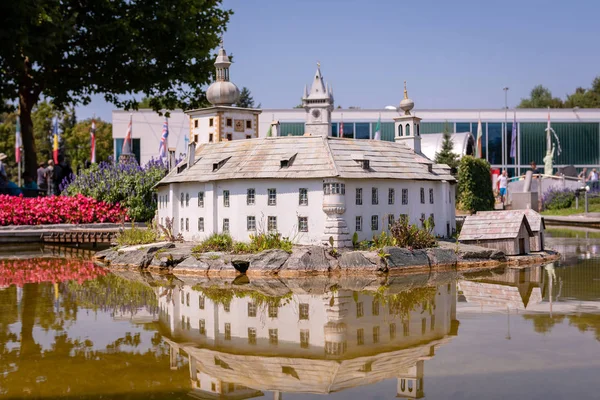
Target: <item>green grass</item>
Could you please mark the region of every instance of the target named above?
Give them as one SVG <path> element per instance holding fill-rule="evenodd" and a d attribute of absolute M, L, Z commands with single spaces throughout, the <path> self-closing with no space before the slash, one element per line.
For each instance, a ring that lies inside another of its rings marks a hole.
<path fill-rule="evenodd" d="M 575 209 L 574 205 L 571 207 L 563 209 L 547 210 L 541 212 L 542 215 L 553 216 L 566 216 L 584 213 L 585 209 L 584 201 L 581 201 L 578 209 Z M 591 212 L 600 212 L 600 204 L 589 204 L 588 211 Z"/>
<path fill-rule="evenodd" d="M 146 244 L 152 243 L 158 241 L 159 237 L 156 231 L 155 231 L 149 227 L 147 228 L 138 228 L 133 225 L 130 229 L 125 229 L 117 235 L 115 240 L 119 246 L 128 246 Z"/>
<path fill-rule="evenodd" d="M 596 239 L 600 238 L 600 231 L 594 230 L 576 230 L 560 228 L 548 228 L 544 231 L 551 237 L 556 238 L 583 238 Z"/>

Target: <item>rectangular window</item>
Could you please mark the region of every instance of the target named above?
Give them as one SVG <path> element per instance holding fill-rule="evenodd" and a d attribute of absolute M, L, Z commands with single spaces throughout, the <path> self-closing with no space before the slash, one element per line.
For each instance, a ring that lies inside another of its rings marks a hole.
<path fill-rule="evenodd" d="M 225 340 L 231 340 L 231 324 L 229 323 L 225 323 L 224 328 L 224 332 Z"/>
<path fill-rule="evenodd" d="M 199 135 L 197 134 L 195 135 L 194 136 L 194 142 L 197 143 L 199 142 Z"/>
<path fill-rule="evenodd" d="M 252 122 L 251 120 L 247 120 L 246 123 L 246 129 L 251 129 L 252 127 Z"/>
<path fill-rule="evenodd" d="M 335 194 L 345 194 L 345 184 L 343 183 L 324 183 L 323 187 L 325 196 L 326 195 Z"/>
<path fill-rule="evenodd" d="M 396 336 L 396 324 L 394 323 L 390 323 L 389 328 L 389 332 L 390 340 L 394 340 Z"/>
<path fill-rule="evenodd" d="M 435 314 L 433 314 L 432 316 L 431 314 L 430 325 L 430 329 L 432 332 L 435 328 Z"/>
<path fill-rule="evenodd" d="M 252 345 L 256 345 L 257 341 L 256 329 L 254 328 L 248 328 L 248 343 Z"/>
<path fill-rule="evenodd" d="M 356 216 L 355 230 L 358 231 L 362 231 L 362 216 Z"/>
<path fill-rule="evenodd" d="M 425 204 L 425 190 L 424 188 L 420 188 L 420 200 L 421 204 Z"/>
<path fill-rule="evenodd" d="M 189 218 L 186 218 L 185 221 L 185 226 L 186 232 L 189 232 Z"/>
<path fill-rule="evenodd" d="M 374 316 L 378 316 L 379 314 L 380 304 L 378 300 L 374 300 L 372 303 L 372 315 Z"/>
<path fill-rule="evenodd" d="M 425 334 L 426 333 L 427 323 L 426 318 L 422 318 L 422 334 Z"/>
<path fill-rule="evenodd" d="M 184 207 L 184 193 L 181 193 L 180 198 L 180 206 L 183 207 Z"/>
<path fill-rule="evenodd" d="M 190 293 L 187 293 L 186 296 L 186 306 L 188 306 L 189 308 L 190 304 Z"/>
<path fill-rule="evenodd" d="M 408 189 L 402 189 L 402 205 L 407 205 L 408 203 Z"/>
<path fill-rule="evenodd" d="M 299 306 L 299 319 L 302 320 L 309 320 L 309 304 L 307 303 L 300 303 Z"/>
<path fill-rule="evenodd" d="M 250 135 L 246 135 L 246 139 L 250 139 L 253 137 Z"/>
<path fill-rule="evenodd" d="M 189 205 L 189 193 L 186 193 L 185 198 L 186 207 L 190 206 Z"/>
<path fill-rule="evenodd" d="M 209 135 L 209 142 L 213 142 L 213 135 L 211 132 Z"/>
<path fill-rule="evenodd" d="M 230 302 L 227 302 L 223 304 L 223 306 L 224 312 L 225 312 L 229 313 L 230 311 Z"/>
<path fill-rule="evenodd" d="M 363 306 L 363 302 L 357 302 L 356 305 L 356 317 L 359 318 L 363 316 L 364 314 Z"/>
<path fill-rule="evenodd" d="M 225 207 L 229 207 L 230 205 L 230 194 L 229 190 L 223 190 L 223 206 Z"/>
<path fill-rule="evenodd" d="M 362 195 L 362 188 L 356 188 L 356 205 L 361 205 L 363 204 Z"/>
<path fill-rule="evenodd" d="M 273 345 L 277 345 L 278 343 L 278 329 L 269 329 L 269 344 Z"/>
<path fill-rule="evenodd" d="M 224 218 L 223 221 L 223 231 L 224 233 L 228 233 L 230 231 L 230 227 L 229 220 L 228 218 Z"/>
<path fill-rule="evenodd" d="M 251 189 L 247 189 L 247 205 L 255 205 L 255 189 L 253 188 L 249 188 Z"/>
<path fill-rule="evenodd" d="M 199 123 L 198 119 L 195 119 L 194 122 L 194 126 L 196 129 L 197 127 L 198 129 Z M 212 119 L 211 120 L 212 122 Z"/>
<path fill-rule="evenodd" d="M 256 231 L 256 221 L 255 216 L 247 216 L 247 230 L 250 231 Z"/>
<path fill-rule="evenodd" d="M 378 203 L 378 189 L 376 188 L 372 188 L 372 205 L 377 205 Z"/>
<path fill-rule="evenodd" d="M 380 327 L 378 326 L 374 326 L 373 329 L 373 343 L 379 343 L 380 333 Z"/>
<path fill-rule="evenodd" d="M 226 121 L 226 125 L 227 127 L 231 127 L 232 125 L 232 120 L 231 118 L 227 118 Z"/>
<path fill-rule="evenodd" d="M 199 334 L 204 336 L 206 333 L 205 321 L 206 320 L 202 319 L 200 320 L 199 321 Z"/>
<path fill-rule="evenodd" d="M 391 188 L 388 191 L 388 203 L 389 205 L 393 205 L 395 200 L 395 189 Z"/>
<path fill-rule="evenodd" d="M 300 347 L 303 348 L 308 348 L 309 346 L 309 330 L 300 330 Z"/>
<path fill-rule="evenodd" d="M 198 192 L 198 207 L 204 208 L 204 192 Z"/>
<path fill-rule="evenodd" d="M 247 308 L 248 306 L 248 317 L 256 317 L 257 315 L 257 307 L 256 303 L 250 302 L 249 301 Z"/>
<path fill-rule="evenodd" d="M 209 118 L 209 127 L 213 127 L 214 125 L 214 120 L 213 118 Z"/>
<path fill-rule="evenodd" d="M 277 203 L 277 193 L 276 189 L 272 188 L 273 189 L 268 189 L 268 205 L 271 206 L 275 206 Z"/>
<path fill-rule="evenodd" d="M 308 189 L 306 188 L 300 188 L 299 191 L 299 205 L 303 206 L 307 206 L 308 204 Z"/>
<path fill-rule="evenodd" d="M 232 141 L 232 134 L 228 133 L 226 136 L 228 141 Z"/>
<path fill-rule="evenodd" d="M 276 232 L 277 230 L 277 217 L 275 216 L 268 216 L 268 231 L 271 232 Z"/>
<path fill-rule="evenodd" d="M 299 232 L 308 232 L 308 217 L 298 217 L 298 228 Z"/>
<path fill-rule="evenodd" d="M 408 336 L 410 335 L 410 329 L 408 321 L 404 321 L 403 324 L 403 336 L 407 337 Z"/>
<path fill-rule="evenodd" d="M 420 219 L 422 226 L 424 226 L 426 219 L 426 217 L 424 213 L 421 214 L 421 219 Z"/>
<path fill-rule="evenodd" d="M 199 217 L 198 220 L 198 230 L 199 232 L 203 232 L 204 230 L 204 219 L 203 217 Z"/>
<path fill-rule="evenodd" d="M 203 296 L 199 296 L 199 309 L 203 309 L 202 310 L 205 308 L 205 297 Z"/>
<path fill-rule="evenodd" d="M 358 329 L 357 330 L 357 345 L 364 345 L 364 329 L 362 328 Z"/>
<path fill-rule="evenodd" d="M 277 304 L 269 303 L 268 308 L 268 314 L 269 318 L 277 318 L 278 316 L 278 308 Z"/>
<path fill-rule="evenodd" d="M 378 221 L 378 217 L 379 216 L 375 215 L 371 217 L 371 229 L 372 231 L 376 231 L 379 230 Z"/>
<path fill-rule="evenodd" d="M 180 231 L 183 232 L 185 227 L 184 224 L 184 218 L 181 218 L 180 221 Z"/>
<path fill-rule="evenodd" d="M 395 222 L 395 216 L 393 214 L 389 214 L 388 217 L 388 229 L 392 229 L 391 228 Z"/>
<path fill-rule="evenodd" d="M 434 191 L 431 187 L 429 190 L 429 200 L 430 204 L 434 204 Z"/>

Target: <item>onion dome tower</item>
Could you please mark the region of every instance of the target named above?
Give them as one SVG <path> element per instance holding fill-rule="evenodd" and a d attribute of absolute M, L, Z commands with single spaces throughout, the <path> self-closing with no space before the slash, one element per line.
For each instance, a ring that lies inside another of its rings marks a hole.
<path fill-rule="evenodd" d="M 239 100 L 240 92 L 237 86 L 229 80 L 229 69 L 231 62 L 223 46 L 223 41 L 221 41 L 221 46 L 219 50 L 218 55 L 214 64 L 216 68 L 216 80 L 209 87 L 206 93 L 207 99 L 213 106 L 231 106 Z"/>
<path fill-rule="evenodd" d="M 399 110 L 404 111 L 404 114 L 394 118 L 395 126 L 395 142 L 402 142 L 417 153 L 421 153 L 420 123 L 421 119 L 411 114 L 411 111 L 414 107 L 414 101 L 408 97 L 408 94 L 406 85 L 406 81 L 404 81 L 404 97 L 399 106 Z"/>

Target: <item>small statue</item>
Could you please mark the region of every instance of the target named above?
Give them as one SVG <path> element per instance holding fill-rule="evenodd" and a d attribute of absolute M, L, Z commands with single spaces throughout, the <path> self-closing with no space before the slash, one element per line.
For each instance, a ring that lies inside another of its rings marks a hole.
<path fill-rule="evenodd" d="M 552 148 L 552 149 L 547 151 L 546 155 L 543 159 L 544 165 L 544 174 L 547 175 L 553 175 L 553 158 L 555 150 L 555 146 L 553 143 Z"/>

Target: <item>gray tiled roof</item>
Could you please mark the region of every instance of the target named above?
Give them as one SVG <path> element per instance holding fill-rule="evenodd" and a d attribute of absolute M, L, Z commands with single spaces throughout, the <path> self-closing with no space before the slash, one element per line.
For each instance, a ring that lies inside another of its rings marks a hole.
<path fill-rule="evenodd" d="M 259 179 L 264 178 L 287 179 L 325 178 L 330 177 L 380 179 L 427 180 L 456 182 L 447 165 L 434 164 L 431 160 L 417 154 L 403 144 L 376 140 L 361 140 L 313 136 L 285 136 L 202 144 L 196 149 L 194 165 L 178 173 L 176 167 L 156 185 L 178 182 L 204 182 L 233 179 Z M 356 158 L 369 160 L 369 170 L 362 169 Z M 288 159 L 295 154 L 289 167 L 281 167 L 281 159 Z M 213 172 L 213 164 L 219 162 L 230 157 L 222 167 Z M 188 161 L 184 160 L 180 166 Z"/>
<path fill-rule="evenodd" d="M 517 213 L 509 211 L 496 211 L 490 212 L 479 213 L 467 217 L 464 223 L 459 237 L 459 241 L 474 240 L 513 239 L 517 237 L 523 223 L 531 236 L 533 235 L 527 219 L 523 213 Z"/>
<path fill-rule="evenodd" d="M 523 210 L 517 210 L 495 211 L 483 211 L 477 212 L 477 215 L 483 215 L 491 213 L 502 213 L 520 215 L 525 215 L 530 227 L 533 232 L 538 232 L 545 226 L 544 221 L 542 215 L 535 211 L 531 209 L 525 209 Z"/>

